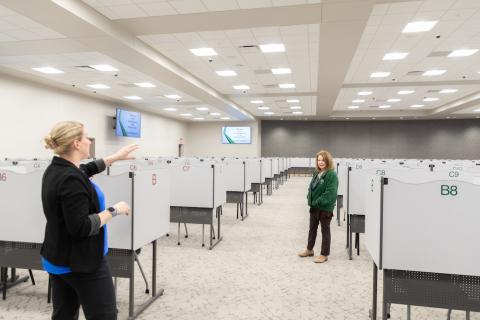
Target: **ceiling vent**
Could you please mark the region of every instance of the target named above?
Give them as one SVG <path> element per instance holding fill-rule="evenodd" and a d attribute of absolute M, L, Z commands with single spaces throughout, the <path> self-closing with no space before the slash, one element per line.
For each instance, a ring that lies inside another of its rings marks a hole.
<path fill-rule="evenodd" d="M 121 84 L 119 85 L 127 88 L 136 88 L 138 87 L 134 84 L 130 84 L 126 83 L 125 84 Z"/>
<path fill-rule="evenodd" d="M 89 71 L 95 71 L 95 69 L 89 66 L 75 66 L 76 69 L 82 71 L 88 72 Z"/>
<path fill-rule="evenodd" d="M 431 89 L 426 92 L 428 93 L 438 93 L 442 90 L 438 89 Z"/>
<path fill-rule="evenodd" d="M 265 69 L 262 69 L 258 70 L 254 70 L 254 73 L 258 75 L 271 74 L 272 74 L 271 70 Z"/>
<path fill-rule="evenodd" d="M 429 58 L 440 57 L 444 57 L 448 56 L 451 52 L 452 51 L 433 51 L 435 52 L 431 52 L 427 57 Z"/>
<path fill-rule="evenodd" d="M 260 53 L 259 47 L 256 45 L 243 45 L 238 47 L 239 52 L 243 54 L 253 54 Z"/>
<path fill-rule="evenodd" d="M 369 106 L 367 107 L 369 108 L 378 108 L 378 105 L 371 105 Z"/>
<path fill-rule="evenodd" d="M 264 88 L 271 89 L 275 89 L 279 88 L 278 85 L 279 84 L 267 84 L 269 85 L 264 85 Z"/>
<path fill-rule="evenodd" d="M 423 74 L 425 72 L 423 71 L 410 71 L 405 75 L 410 76 L 418 76 Z"/>

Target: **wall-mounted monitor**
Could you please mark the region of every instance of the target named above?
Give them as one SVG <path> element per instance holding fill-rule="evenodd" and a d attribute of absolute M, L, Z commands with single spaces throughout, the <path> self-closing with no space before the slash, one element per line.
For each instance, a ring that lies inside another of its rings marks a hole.
<path fill-rule="evenodd" d="M 250 144 L 252 143 L 251 136 L 251 127 L 222 127 L 222 144 Z"/>
<path fill-rule="evenodd" d="M 141 135 L 141 114 L 138 112 L 134 112 L 116 108 L 116 121 L 115 132 L 116 136 L 130 137 L 134 137 L 139 138 Z"/>

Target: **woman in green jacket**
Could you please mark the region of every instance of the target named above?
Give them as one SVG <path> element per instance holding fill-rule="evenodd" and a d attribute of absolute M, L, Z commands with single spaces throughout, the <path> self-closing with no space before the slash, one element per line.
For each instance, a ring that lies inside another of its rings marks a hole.
<path fill-rule="evenodd" d="M 337 176 L 333 167 L 333 159 L 331 155 L 328 151 L 322 150 L 316 154 L 317 161 L 316 165 L 317 171 L 314 175 L 309 186 L 307 198 L 310 209 L 310 222 L 307 249 L 299 254 L 300 257 L 305 257 L 314 256 L 313 248 L 316 240 L 318 225 L 321 224 L 322 241 L 321 250 L 321 255 L 314 260 L 315 263 L 323 263 L 327 261 L 330 253 L 331 234 L 330 233 L 330 223 L 332 219 L 337 196 L 338 180 Z"/>

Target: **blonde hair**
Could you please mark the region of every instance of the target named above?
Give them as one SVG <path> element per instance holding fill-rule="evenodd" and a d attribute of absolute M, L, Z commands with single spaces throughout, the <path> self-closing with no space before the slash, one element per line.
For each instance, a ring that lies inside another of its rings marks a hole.
<path fill-rule="evenodd" d="M 71 121 L 65 121 L 57 123 L 51 130 L 50 134 L 44 137 L 45 147 L 47 149 L 52 149 L 56 155 L 63 155 L 68 154 L 71 150 L 72 143 L 76 140 L 81 140 L 84 130 L 84 126 L 82 123 Z"/>
<path fill-rule="evenodd" d="M 318 171 L 321 171 L 319 167 L 318 166 L 318 157 L 321 156 L 326 164 L 326 170 L 330 170 L 334 168 L 333 167 L 334 163 L 332 155 L 328 151 L 324 150 L 320 150 L 316 155 L 316 167 Z"/>

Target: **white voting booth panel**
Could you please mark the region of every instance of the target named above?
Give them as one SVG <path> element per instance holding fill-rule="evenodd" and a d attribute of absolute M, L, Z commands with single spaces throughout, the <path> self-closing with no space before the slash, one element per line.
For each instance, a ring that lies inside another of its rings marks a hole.
<path fill-rule="evenodd" d="M 243 160 L 239 159 L 230 159 L 224 161 L 223 166 L 224 175 L 225 179 L 225 187 L 226 191 L 231 191 L 244 192 L 250 188 L 246 184 L 246 167 Z"/>
<path fill-rule="evenodd" d="M 121 166 L 116 168 L 108 175 L 95 175 L 94 180 L 100 187 L 105 195 L 105 200 L 107 205 L 111 205 L 121 201 L 125 201 L 132 207 L 133 215 L 126 216 L 120 215 L 115 218 L 108 223 L 109 247 L 121 249 L 131 249 L 136 250 L 168 233 L 170 225 L 170 209 L 169 174 L 167 168 L 147 170 L 138 170 L 132 173 L 127 167 Z M 133 175 L 133 184 L 132 181 L 131 174 Z"/>
<path fill-rule="evenodd" d="M 169 164 L 170 178 L 170 206 L 183 207 L 215 208 L 226 202 L 226 190 L 224 173 L 222 164 L 211 161 L 201 161 L 198 159 L 180 159 Z"/>
<path fill-rule="evenodd" d="M 372 258 L 377 266 L 380 266 L 380 246 L 381 224 L 381 177 L 377 175 L 366 175 L 365 178 L 363 187 L 365 190 L 364 194 L 365 198 L 365 210 L 367 213 L 365 219 L 365 245 Z"/>
<path fill-rule="evenodd" d="M 276 175 L 280 173 L 279 168 L 279 158 L 271 158 L 272 162 L 272 172 L 275 176 Z"/>
<path fill-rule="evenodd" d="M 251 188 L 251 184 L 256 181 L 259 180 L 260 175 L 259 164 L 259 160 L 245 159 L 244 158 L 246 171 L 245 180 L 245 191 L 249 191 Z"/>
<path fill-rule="evenodd" d="M 383 234 L 383 267 L 387 269 L 408 270 L 452 274 L 458 274 L 480 276 L 480 254 L 478 250 L 478 243 L 475 239 L 480 225 L 480 203 L 477 198 L 480 193 L 480 186 L 461 181 L 434 181 L 414 184 L 393 179 L 388 179 L 388 185 L 384 185 Z"/>
<path fill-rule="evenodd" d="M 40 169 L 30 171 L 19 166 L 11 169 L 0 169 L 0 197 L 2 204 L 2 210 L 0 210 L 0 240 L 5 241 L 10 241 L 36 243 L 43 243 L 46 221 L 43 211 L 41 196 L 41 187 L 44 170 Z"/>
<path fill-rule="evenodd" d="M 271 158 L 262 158 L 262 173 L 264 176 L 264 178 L 273 178 L 272 163 L 273 162 Z"/>
<path fill-rule="evenodd" d="M 263 161 L 267 161 L 264 159 L 257 159 L 253 160 L 250 160 L 251 164 L 251 169 L 249 172 L 251 173 L 250 177 L 251 179 L 251 183 L 264 183 L 265 181 L 265 175 L 263 171 Z"/>

